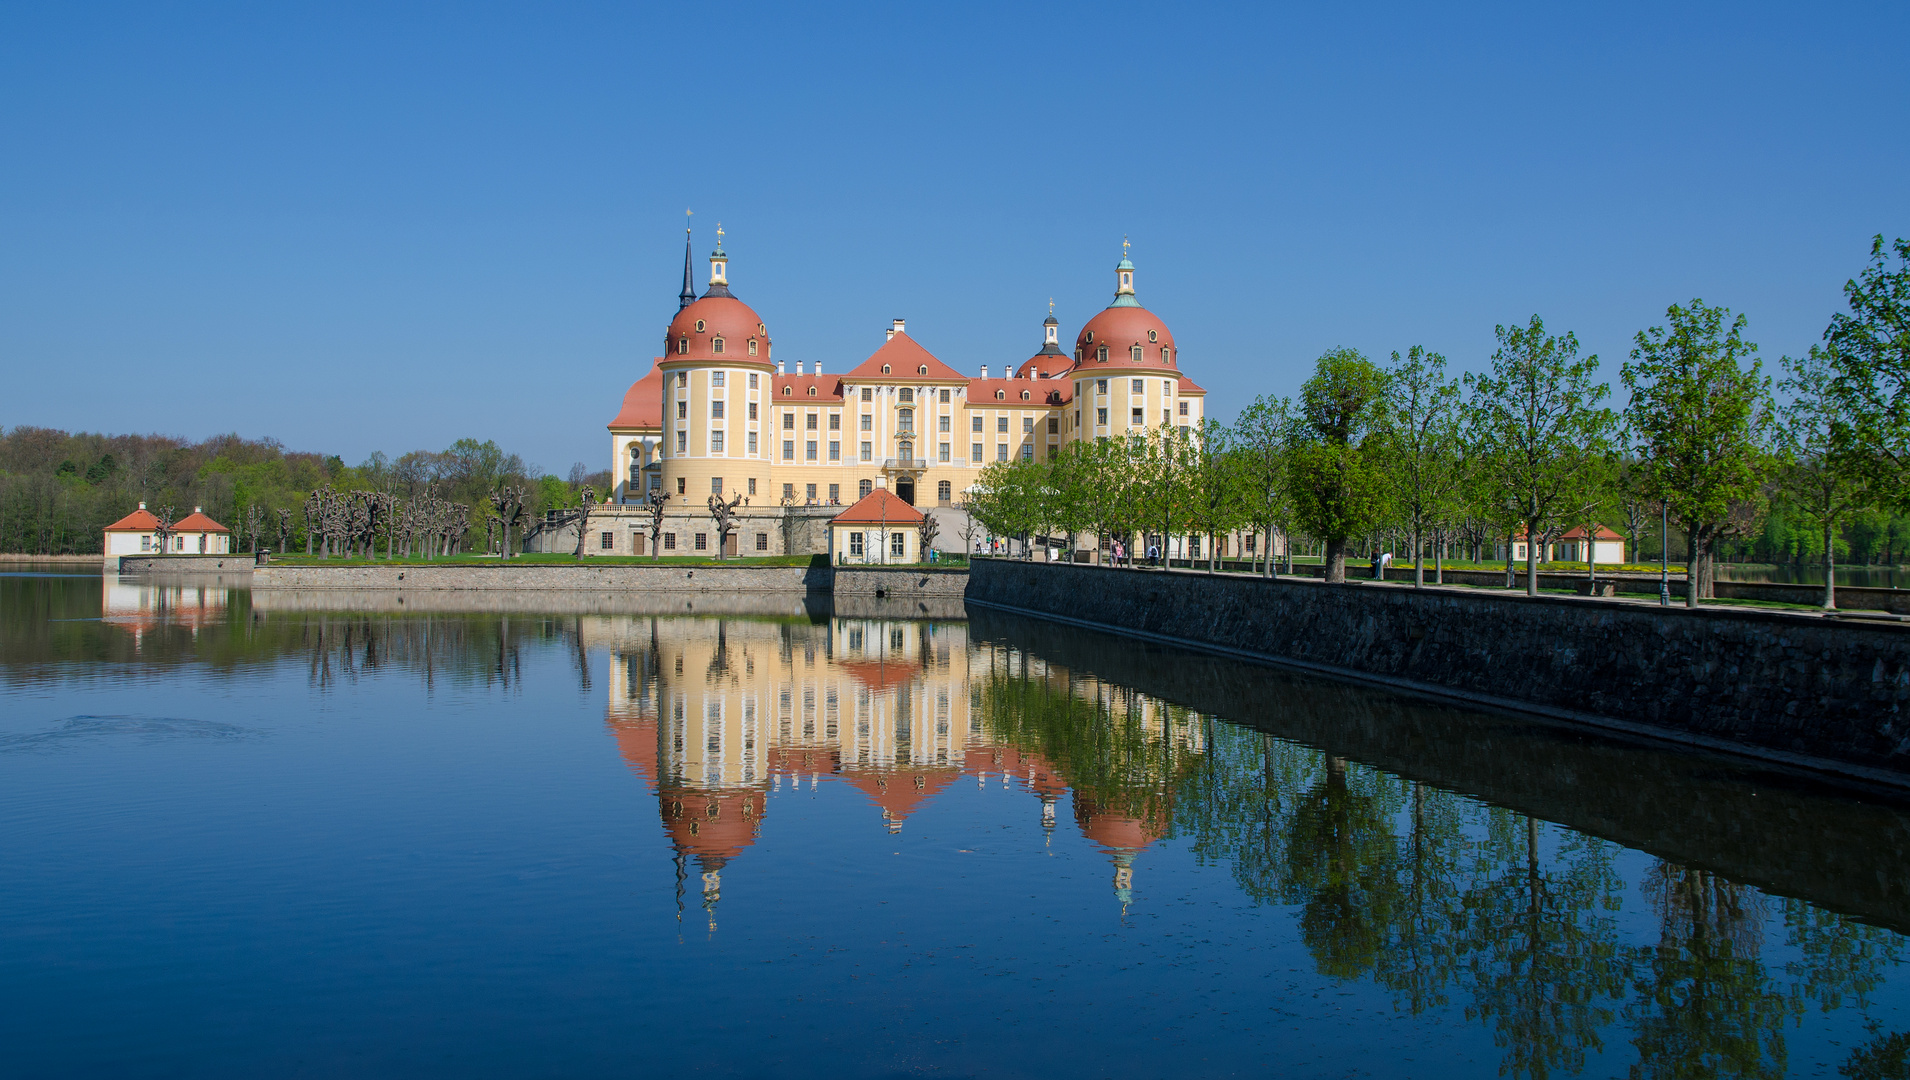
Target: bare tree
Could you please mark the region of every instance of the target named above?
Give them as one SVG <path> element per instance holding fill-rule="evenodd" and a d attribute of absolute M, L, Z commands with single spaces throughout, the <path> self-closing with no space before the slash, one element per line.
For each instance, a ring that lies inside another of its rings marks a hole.
<path fill-rule="evenodd" d="M 159 539 L 160 553 L 170 553 L 173 546 L 171 542 L 174 532 L 174 527 L 176 520 L 176 509 L 168 504 L 160 507 L 156 515 L 157 522 L 155 532 Z"/>
<path fill-rule="evenodd" d="M 670 496 L 659 490 L 649 491 L 646 501 L 649 517 L 648 530 L 653 561 L 660 558 L 660 540 L 664 519 L 665 506 Z"/>
<path fill-rule="evenodd" d="M 708 497 L 708 505 L 717 533 L 717 557 L 720 561 L 724 556 L 728 538 L 738 527 L 734 511 L 737 506 L 746 502 L 740 493 L 726 503 L 719 495 L 713 494 Z"/>
<path fill-rule="evenodd" d="M 249 503 L 246 509 L 243 521 L 243 526 L 248 537 L 251 551 L 255 556 L 258 551 L 258 541 L 266 521 L 266 511 L 256 503 Z"/>
<path fill-rule="evenodd" d="M 279 555 L 284 556 L 287 540 L 290 535 L 292 512 L 289 508 L 281 508 L 277 510 L 278 528 L 277 550 Z"/>
<path fill-rule="evenodd" d="M 929 555 L 933 542 L 940 532 L 940 525 L 933 513 L 924 512 L 922 523 L 918 526 L 919 540 L 919 551 L 922 561 L 928 561 Z"/>
<path fill-rule="evenodd" d="M 577 528 L 577 543 L 573 557 L 581 559 L 584 555 L 589 518 L 594 503 L 594 492 L 590 484 L 584 484 L 581 489 L 581 498 L 576 518 Z"/>

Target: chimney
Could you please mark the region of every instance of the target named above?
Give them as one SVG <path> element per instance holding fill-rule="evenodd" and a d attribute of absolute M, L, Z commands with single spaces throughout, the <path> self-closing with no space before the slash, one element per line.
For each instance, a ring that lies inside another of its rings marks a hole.
<path fill-rule="evenodd" d="M 138 510 L 145 510 L 146 506 L 145 502 L 141 501 L 138 505 Z"/>
<path fill-rule="evenodd" d="M 822 376 L 821 364 L 820 359 L 814 363 L 814 374 L 818 376 Z"/>
<path fill-rule="evenodd" d="M 987 365 L 982 365 L 980 369 L 980 379 L 985 380 L 989 378 L 989 370 Z"/>
<path fill-rule="evenodd" d="M 799 360 L 796 363 L 796 374 L 800 377 L 803 373 L 803 361 Z"/>
<path fill-rule="evenodd" d="M 890 338 L 897 334 L 905 334 L 905 320 L 898 318 L 893 320 L 892 330 L 890 332 Z"/>
<path fill-rule="evenodd" d="M 192 509 L 194 514 L 198 514 L 202 512 L 202 507 L 196 506 Z"/>
<path fill-rule="evenodd" d="M 786 367 L 786 361 L 776 361 L 776 372 L 779 377 L 786 374 L 785 365 Z"/>

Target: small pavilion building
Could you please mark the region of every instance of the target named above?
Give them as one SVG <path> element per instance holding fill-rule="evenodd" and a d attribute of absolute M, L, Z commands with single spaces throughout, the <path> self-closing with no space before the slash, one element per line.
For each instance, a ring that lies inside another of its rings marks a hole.
<path fill-rule="evenodd" d="M 200 507 L 194 507 L 193 512 L 173 524 L 170 530 L 171 545 L 165 544 L 160 522 L 141 501 L 133 513 L 107 526 L 104 531 L 103 552 L 107 557 L 147 554 L 230 554 L 230 534 L 227 528 L 205 515 Z"/>
<path fill-rule="evenodd" d="M 841 565 L 921 562 L 919 530 L 924 520 L 923 513 L 894 494 L 886 487 L 876 487 L 830 522 L 831 561 Z"/>

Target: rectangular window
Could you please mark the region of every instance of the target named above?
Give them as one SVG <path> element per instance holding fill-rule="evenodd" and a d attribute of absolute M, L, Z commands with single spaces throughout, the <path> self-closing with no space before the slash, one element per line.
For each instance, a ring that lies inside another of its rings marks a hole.
<path fill-rule="evenodd" d="M 997 449 L 997 456 L 996 460 L 1004 462 L 1008 460 L 1008 445 L 1005 443 L 999 443 Z"/>
<path fill-rule="evenodd" d="M 783 428 L 786 430 L 794 430 L 795 415 L 787 411 L 783 416 Z"/>
<path fill-rule="evenodd" d="M 786 501 L 792 501 L 794 497 L 794 487 L 793 483 L 783 483 L 782 498 Z"/>
<path fill-rule="evenodd" d="M 1183 399 L 1178 404 L 1178 410 L 1180 415 L 1185 416 L 1189 415 L 1189 407 L 1188 402 Z"/>
<path fill-rule="evenodd" d="M 906 532 L 893 532 L 890 538 L 890 553 L 892 557 L 904 557 L 906 553 Z"/>
<path fill-rule="evenodd" d="M 782 456 L 784 460 L 794 460 L 794 448 L 795 444 L 793 440 L 784 440 Z"/>
<path fill-rule="evenodd" d="M 723 494 L 723 477 L 713 477 L 711 484 L 711 493 L 719 496 Z"/>
<path fill-rule="evenodd" d="M 746 433 L 746 445 L 747 453 L 752 456 L 756 455 L 758 451 L 758 435 L 754 430 Z"/>
<path fill-rule="evenodd" d="M 672 532 L 663 534 L 663 546 L 665 550 L 675 550 L 677 546 L 677 536 Z"/>
<path fill-rule="evenodd" d="M 1032 444 L 1024 443 L 1021 447 L 1021 456 L 1023 460 L 1032 460 L 1034 456 L 1034 448 Z"/>
<path fill-rule="evenodd" d="M 818 430 L 819 415 L 813 412 L 806 414 L 805 426 L 806 430 Z"/>
<path fill-rule="evenodd" d="M 951 417 L 945 414 L 938 417 L 938 430 L 943 433 L 951 432 Z"/>
<path fill-rule="evenodd" d="M 1032 433 L 1034 429 L 1034 418 L 1025 416 L 1022 419 L 1022 429 L 1023 433 Z"/>
<path fill-rule="evenodd" d="M 677 495 L 683 495 L 686 491 L 686 478 L 681 476 L 677 478 Z"/>
<path fill-rule="evenodd" d="M 1131 410 L 1131 422 L 1135 425 L 1141 425 L 1144 423 L 1143 416 L 1143 410 L 1140 408 L 1135 408 Z"/>
<path fill-rule="evenodd" d="M 680 388 L 687 388 L 688 380 L 688 371 L 677 371 L 676 385 Z"/>
<path fill-rule="evenodd" d="M 865 431 L 872 431 L 872 414 L 861 414 L 860 423 L 860 430 Z"/>
<path fill-rule="evenodd" d="M 752 477 L 747 479 L 747 494 L 751 496 L 756 495 L 756 478 Z"/>
<path fill-rule="evenodd" d="M 978 464 L 982 462 L 984 450 L 983 444 L 979 443 L 974 443 L 971 447 L 971 462 Z"/>
<path fill-rule="evenodd" d="M 1059 434 L 1059 418 L 1051 417 L 1047 421 L 1047 430 L 1049 434 Z"/>
<path fill-rule="evenodd" d="M 679 454 L 687 453 L 687 431 L 683 430 L 676 431 L 677 439 L 677 444 L 676 449 Z"/>
<path fill-rule="evenodd" d="M 944 388 L 939 391 L 939 403 L 949 403 L 951 400 L 951 390 Z"/>
<path fill-rule="evenodd" d="M 687 401 L 677 401 L 677 418 L 680 420 L 687 419 Z"/>
<path fill-rule="evenodd" d="M 720 400 L 711 401 L 711 417 L 714 419 L 720 419 L 724 417 L 724 402 Z"/>
<path fill-rule="evenodd" d="M 753 390 L 758 388 L 758 373 L 750 373 L 748 376 L 748 388 Z"/>
<path fill-rule="evenodd" d="M 951 461 L 951 444 L 944 442 L 939 444 L 939 461 L 946 463 Z"/>
<path fill-rule="evenodd" d="M 713 454 L 720 454 L 724 453 L 724 432 L 719 430 L 711 432 L 710 437 L 710 452 Z"/>
<path fill-rule="evenodd" d="M 862 556 L 864 552 L 864 534 L 860 532 L 850 532 L 848 536 L 849 554 L 853 556 Z"/>
<path fill-rule="evenodd" d="M 1175 386 L 1173 380 L 1163 380 L 1163 393 L 1167 396 L 1172 396 L 1174 392 Z"/>
<path fill-rule="evenodd" d="M 831 413 L 829 417 L 829 430 L 838 432 L 841 428 L 841 415 L 838 413 Z"/>
<path fill-rule="evenodd" d="M 600 550 L 614 550 L 614 533 L 610 531 L 605 531 L 600 534 Z"/>
<path fill-rule="evenodd" d="M 769 550 L 769 533 L 758 532 L 755 538 L 755 549 L 760 552 L 765 552 Z"/>
<path fill-rule="evenodd" d="M 829 455 L 828 459 L 832 461 L 839 461 L 841 457 L 840 450 L 840 442 L 833 440 L 829 442 Z"/>
<path fill-rule="evenodd" d="M 831 503 L 838 503 L 840 499 L 840 483 L 833 483 L 828 485 L 828 495 Z"/>
<path fill-rule="evenodd" d="M 747 418 L 753 422 L 758 419 L 758 404 L 755 402 L 749 402 L 747 406 Z"/>
<path fill-rule="evenodd" d="M 1132 393 L 1137 394 L 1143 394 L 1145 391 L 1145 380 L 1141 379 L 1132 379 Z"/>
<path fill-rule="evenodd" d="M 1172 423 L 1172 410 L 1168 408 L 1162 408 L 1162 422 L 1164 425 Z"/>
<path fill-rule="evenodd" d="M 805 460 L 814 461 L 818 459 L 818 443 L 814 440 L 807 440 L 805 446 Z"/>
<path fill-rule="evenodd" d="M 714 387 L 721 387 L 725 386 L 725 379 L 726 373 L 722 371 L 714 371 L 711 375 L 711 385 Z"/>
<path fill-rule="evenodd" d="M 983 431 L 983 417 L 978 414 L 971 417 L 971 431 L 978 433 Z"/>
<path fill-rule="evenodd" d="M 806 498 L 811 502 L 816 501 L 817 491 L 817 485 L 812 483 L 806 485 Z"/>
<path fill-rule="evenodd" d="M 862 387 L 860 397 L 862 401 L 867 402 L 872 401 L 872 389 L 868 387 Z"/>
<path fill-rule="evenodd" d="M 1096 392 L 1100 394 L 1106 394 L 1108 391 L 1108 379 L 1098 379 L 1096 382 Z"/>
<path fill-rule="evenodd" d="M 151 550 L 152 541 L 152 537 L 148 536 L 141 536 L 141 552 L 147 552 Z"/>
<path fill-rule="evenodd" d="M 1005 415 L 997 417 L 996 429 L 998 433 L 1006 433 L 1008 430 L 1009 418 Z"/>
<path fill-rule="evenodd" d="M 872 461 L 872 442 L 865 441 L 860 444 L 860 461 Z"/>
<path fill-rule="evenodd" d="M 694 534 L 694 549 L 700 551 L 707 550 L 707 534 L 702 532 L 698 532 Z"/>

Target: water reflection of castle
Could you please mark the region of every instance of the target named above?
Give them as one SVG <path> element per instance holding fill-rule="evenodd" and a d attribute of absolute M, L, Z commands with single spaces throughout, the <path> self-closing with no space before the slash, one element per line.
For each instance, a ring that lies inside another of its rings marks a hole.
<path fill-rule="evenodd" d="M 1173 775 L 1205 749 L 1203 730 L 1160 702 L 1095 680 L 1079 680 L 1021 652 L 971 645 L 963 622 L 836 618 L 824 625 L 795 622 L 662 617 L 585 620 L 580 629 L 584 645 L 609 652 L 607 721 L 626 761 L 656 789 L 663 826 L 675 848 L 680 876 L 694 862 L 713 927 L 723 868 L 761 838 L 770 792 L 788 785 L 846 782 L 864 794 L 891 833 L 964 774 L 1035 795 L 1043 829 L 1054 829 L 1057 803 L 1070 787 L 1070 761 L 1044 749 L 1025 724 L 991 720 L 991 691 L 1033 680 L 1063 689 L 1084 707 L 1077 723 L 1114 716 L 1145 751 L 1131 754 L 1115 791 L 1101 783 L 1092 795 L 1074 784 L 1073 812 L 1082 834 L 1110 853 L 1120 902 L 1129 902 L 1134 858 L 1168 831 Z"/>

